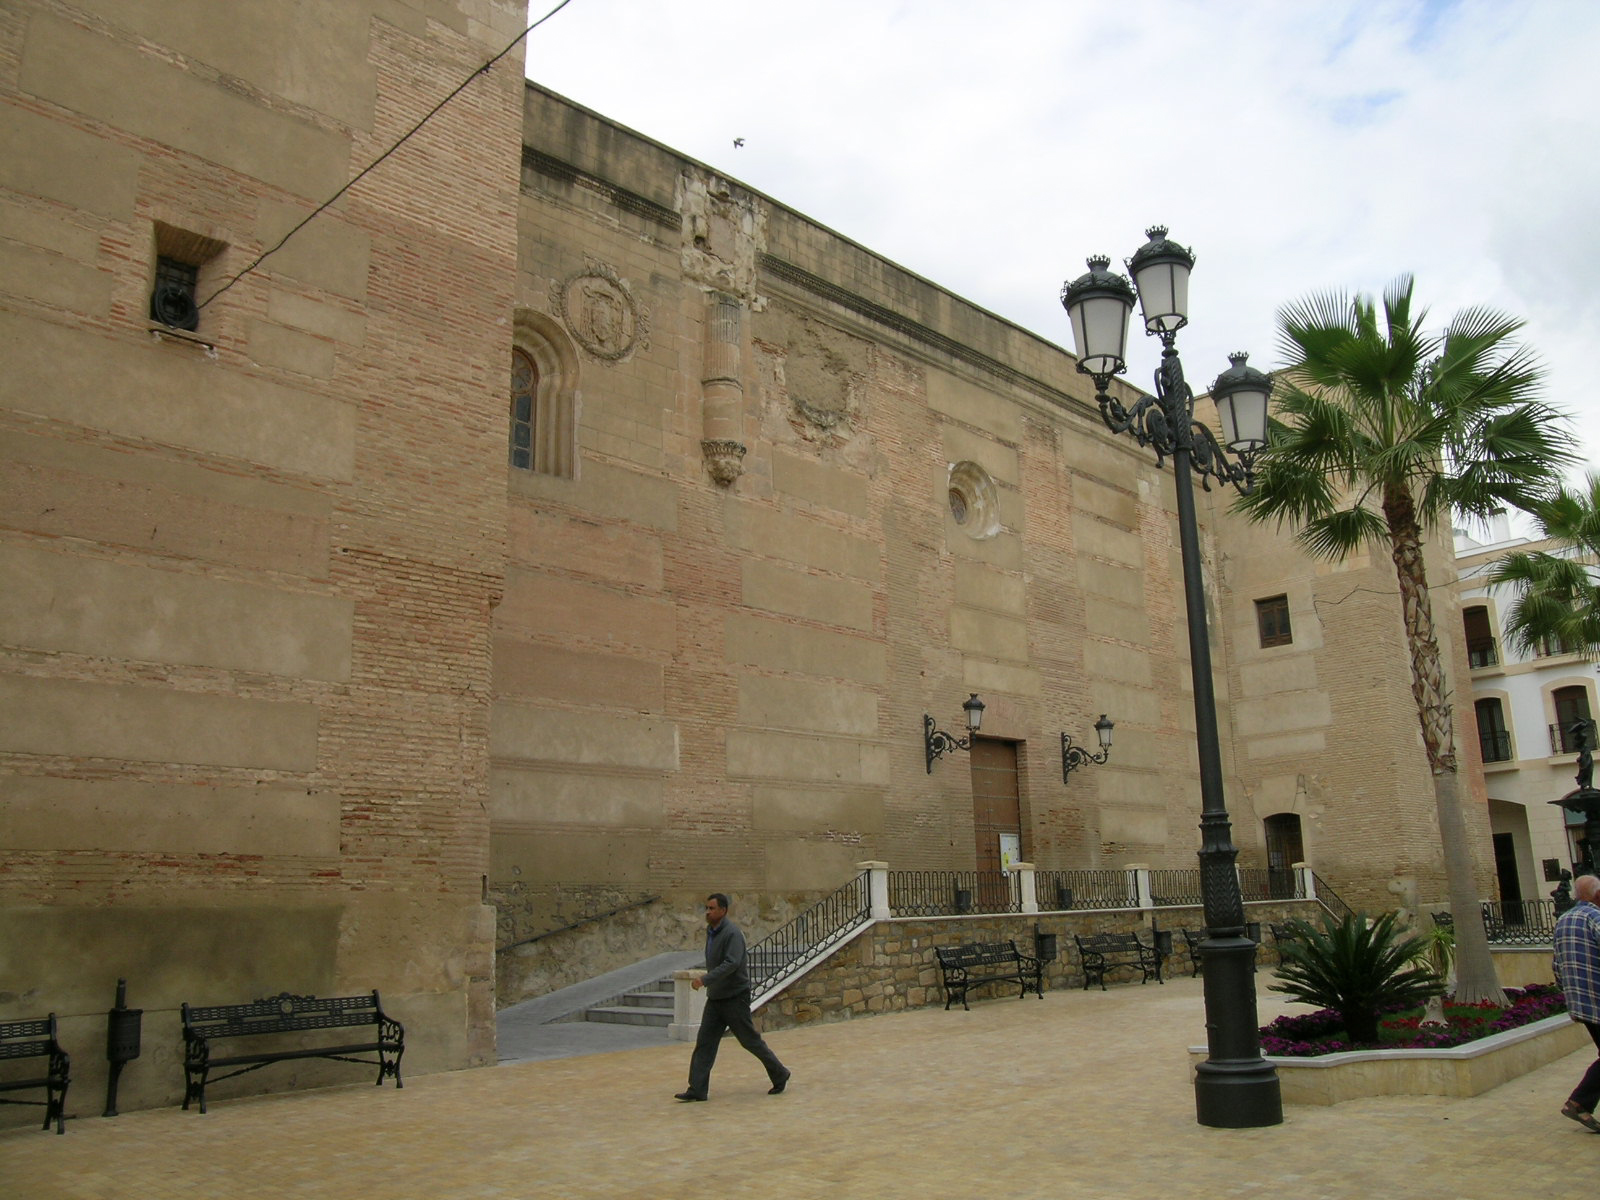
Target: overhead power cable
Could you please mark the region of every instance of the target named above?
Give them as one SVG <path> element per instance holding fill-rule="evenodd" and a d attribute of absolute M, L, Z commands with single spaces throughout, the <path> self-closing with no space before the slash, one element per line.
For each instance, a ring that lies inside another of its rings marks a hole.
<path fill-rule="evenodd" d="M 425 126 L 436 115 L 477 78 L 490 70 L 532 32 L 567 6 L 573 0 L 561 0 L 548 13 L 530 24 L 498 53 L 464 79 L 437 103 L 404 134 L 382 153 L 291 229 L 277 242 L 229 279 L 197 307 L 202 309 L 261 265 L 265 260 L 284 246 L 302 229 L 340 199 L 347 192 L 394 153 Z"/>

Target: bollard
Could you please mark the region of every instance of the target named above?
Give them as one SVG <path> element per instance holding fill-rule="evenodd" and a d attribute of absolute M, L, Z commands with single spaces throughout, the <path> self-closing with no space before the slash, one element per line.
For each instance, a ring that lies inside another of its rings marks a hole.
<path fill-rule="evenodd" d="M 106 1107 L 103 1116 L 112 1117 L 117 1115 L 116 1099 L 119 1077 L 125 1064 L 139 1057 L 141 1048 L 142 1009 L 130 1009 L 126 1007 L 126 979 L 118 979 L 115 1006 L 107 1013 L 107 1059 L 110 1065 L 107 1089 Z"/>

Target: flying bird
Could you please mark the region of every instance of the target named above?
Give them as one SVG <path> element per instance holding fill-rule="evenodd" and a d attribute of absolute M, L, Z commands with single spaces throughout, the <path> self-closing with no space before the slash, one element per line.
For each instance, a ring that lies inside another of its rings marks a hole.
<path fill-rule="evenodd" d="M 741 137 L 737 137 L 733 139 L 733 145 L 736 149 L 742 147 L 745 143 L 745 139 Z"/>

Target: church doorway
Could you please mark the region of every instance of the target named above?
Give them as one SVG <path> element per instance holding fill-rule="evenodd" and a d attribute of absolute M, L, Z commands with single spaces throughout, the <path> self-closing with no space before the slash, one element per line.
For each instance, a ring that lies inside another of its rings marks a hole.
<path fill-rule="evenodd" d="M 977 868 L 980 873 L 979 886 L 986 904 L 993 905 L 1009 896 L 1009 880 L 999 875 L 1011 863 L 1022 859 L 1018 749 L 1016 742 L 974 737 L 970 755 Z"/>
<path fill-rule="evenodd" d="M 1279 813 L 1266 817 L 1265 824 L 1269 894 L 1272 899 L 1292 899 L 1295 894 L 1294 863 L 1305 861 L 1300 816 L 1294 813 Z"/>

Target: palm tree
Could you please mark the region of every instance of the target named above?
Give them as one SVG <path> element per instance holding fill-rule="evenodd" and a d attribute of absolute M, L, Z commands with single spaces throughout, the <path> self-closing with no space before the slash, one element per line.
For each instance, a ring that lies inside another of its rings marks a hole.
<path fill-rule="evenodd" d="M 1573 456 L 1563 416 L 1535 399 L 1542 375 L 1530 351 L 1512 341 L 1522 322 L 1483 308 L 1471 308 L 1456 315 L 1441 335 L 1424 332 L 1425 311 L 1412 311 L 1412 278 L 1403 275 L 1385 290 L 1381 313 L 1371 297 L 1329 293 L 1313 295 L 1279 310 L 1280 348 L 1288 364 L 1280 374 L 1279 415 L 1269 448 L 1261 454 L 1255 491 L 1237 504 L 1250 519 L 1294 526 L 1300 543 L 1316 556 L 1340 561 L 1372 545 L 1386 546 L 1395 565 L 1410 659 L 1413 692 L 1432 777 L 1450 900 L 1458 939 L 1458 998 L 1504 1001 L 1483 928 L 1460 793 L 1452 714 L 1436 634 L 1423 555 L 1424 536 L 1449 522 L 1454 509 L 1476 517 L 1507 506 L 1526 507 L 1554 489 L 1561 469 Z"/>
<path fill-rule="evenodd" d="M 1557 543 L 1552 550 L 1514 552 L 1494 563 L 1488 578 L 1492 584 L 1513 584 L 1519 594 L 1506 615 L 1505 629 L 1514 644 L 1525 653 L 1536 653 L 1543 645 L 1572 649 L 1591 659 L 1600 657 L 1600 584 L 1592 573 L 1600 561 L 1600 472 L 1589 472 L 1584 487 L 1559 489 L 1554 497 L 1530 510 L 1540 526 L 1541 536 Z"/>

